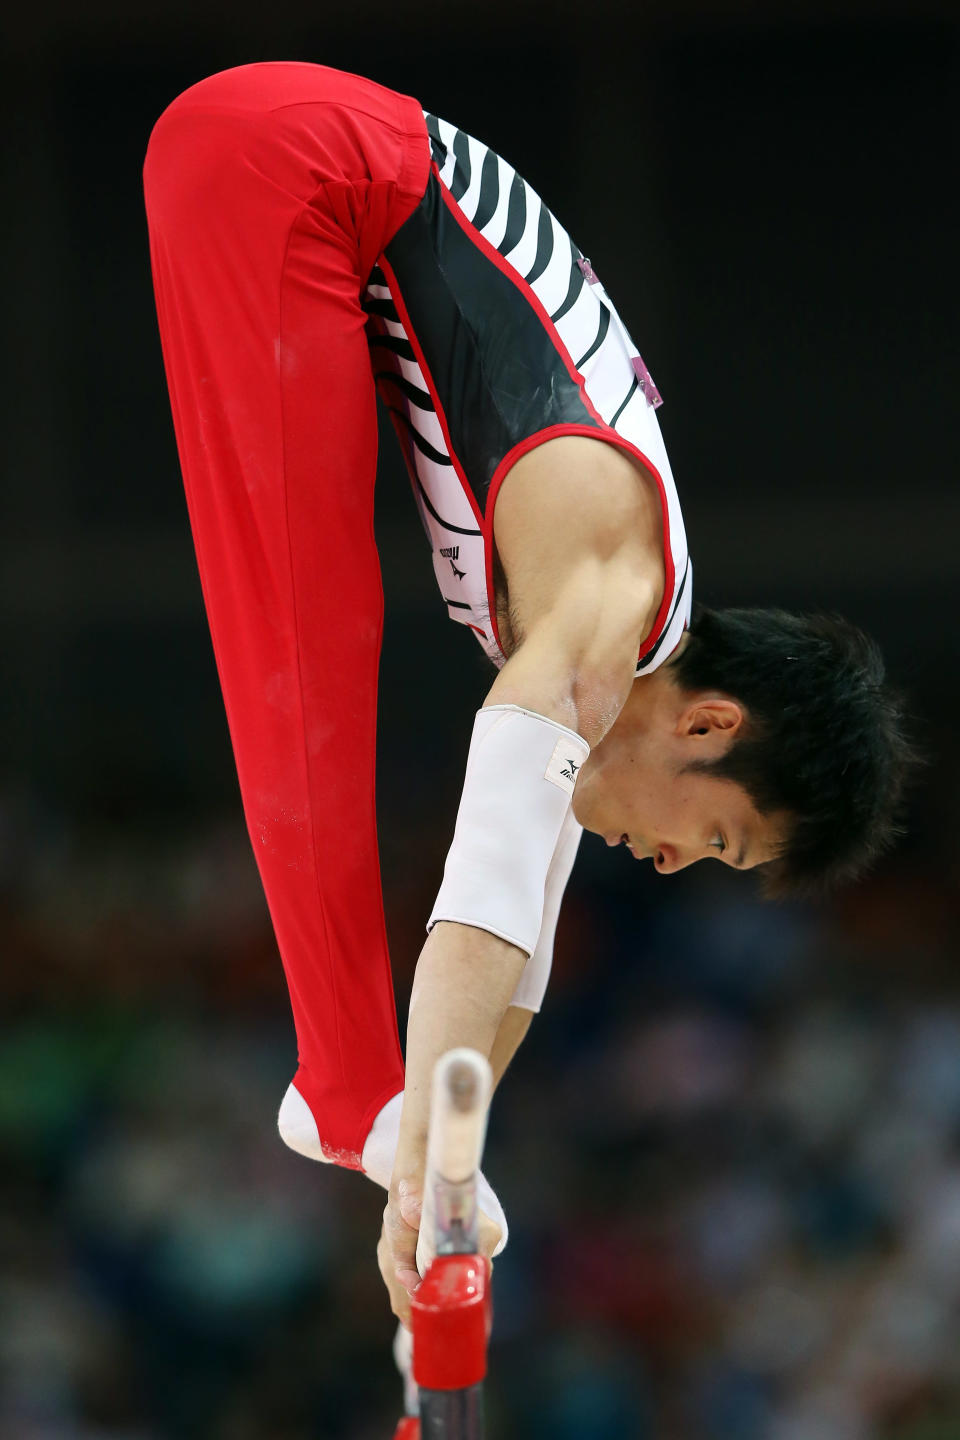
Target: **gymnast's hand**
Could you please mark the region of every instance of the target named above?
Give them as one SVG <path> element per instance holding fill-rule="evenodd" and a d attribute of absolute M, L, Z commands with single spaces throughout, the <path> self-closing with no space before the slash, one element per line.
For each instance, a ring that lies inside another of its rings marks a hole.
<path fill-rule="evenodd" d="M 377 1249 L 377 1255 L 380 1272 L 389 1293 L 391 1310 L 406 1328 L 410 1328 L 411 1296 L 422 1282 L 415 1263 L 421 1211 L 420 1193 L 405 1182 L 400 1182 L 400 1190 L 391 1189 L 389 1200 L 384 1212 L 383 1225 Z M 502 1236 L 501 1227 L 480 1211 L 478 1215 L 479 1252 L 490 1260 Z"/>
<path fill-rule="evenodd" d="M 450 1050 L 463 1045 L 489 1057 L 497 1041 L 499 1029 L 526 962 L 524 951 L 483 929 L 440 920 L 427 937 L 415 971 L 408 1016 L 404 1099 L 377 1260 L 396 1316 L 410 1328 L 410 1297 L 420 1282 L 416 1257 L 427 1150 L 433 1070 L 438 1060 Z M 502 1237 L 501 1227 L 481 1211 L 479 1218 L 479 1251 L 489 1259 Z"/>

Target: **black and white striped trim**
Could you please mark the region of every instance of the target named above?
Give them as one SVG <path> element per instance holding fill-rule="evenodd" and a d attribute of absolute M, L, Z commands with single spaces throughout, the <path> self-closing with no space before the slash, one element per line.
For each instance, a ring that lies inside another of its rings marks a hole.
<path fill-rule="evenodd" d="M 638 352 L 611 301 L 585 257 L 539 196 L 505 160 L 467 133 L 425 110 L 424 116 L 438 178 L 461 213 L 533 292 L 551 322 L 570 363 L 582 379 L 583 392 L 601 421 L 648 459 L 662 479 L 673 575 L 666 621 L 656 642 L 638 663 L 637 674 L 650 673 L 673 651 L 690 616 L 692 577 L 678 497 L 654 410 L 647 402 L 633 364 Z M 421 516 L 433 548 L 434 567 L 452 618 L 473 624 L 494 663 L 504 662 L 490 627 L 484 542 L 475 514 L 450 455 L 431 395 L 382 269 L 377 266 L 371 275 L 363 304 L 372 318 L 371 354 L 378 381 L 407 455 Z M 438 551 L 459 544 L 458 568 L 465 574 L 450 597 L 450 568 Z"/>

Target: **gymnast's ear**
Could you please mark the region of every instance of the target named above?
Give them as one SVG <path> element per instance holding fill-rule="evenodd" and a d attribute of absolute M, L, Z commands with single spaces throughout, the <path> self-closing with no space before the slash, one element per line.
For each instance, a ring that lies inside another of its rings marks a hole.
<path fill-rule="evenodd" d="M 737 701 L 725 696 L 708 695 L 692 699 L 684 705 L 677 718 L 675 733 L 679 736 L 696 741 L 733 740 L 745 725 L 746 713 L 744 707 Z"/>

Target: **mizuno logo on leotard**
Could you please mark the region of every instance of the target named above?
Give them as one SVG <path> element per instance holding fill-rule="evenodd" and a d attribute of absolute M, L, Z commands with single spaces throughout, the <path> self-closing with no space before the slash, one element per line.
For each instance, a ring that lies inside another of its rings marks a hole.
<path fill-rule="evenodd" d="M 561 769 L 561 774 L 567 778 L 574 781 L 580 766 L 571 759 L 567 758 L 566 763 L 566 768 Z"/>
<path fill-rule="evenodd" d="M 459 546 L 452 546 L 450 547 L 442 547 L 439 552 L 441 557 L 456 561 L 459 557 Z"/>
<path fill-rule="evenodd" d="M 466 572 L 458 569 L 451 559 L 451 562 L 452 571 L 455 577 L 459 580 L 465 577 Z"/>

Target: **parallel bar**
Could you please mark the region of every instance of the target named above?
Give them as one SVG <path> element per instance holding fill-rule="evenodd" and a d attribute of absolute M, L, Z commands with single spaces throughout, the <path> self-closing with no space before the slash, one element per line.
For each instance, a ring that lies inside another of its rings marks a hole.
<path fill-rule="evenodd" d="M 420 1389 L 420 1440 L 478 1440 L 484 1440 L 484 1418 L 482 1384 L 477 1384 L 464 1390 L 452 1391 L 432 1391 Z"/>
<path fill-rule="evenodd" d="M 493 1078 L 488 1061 L 478 1052 L 463 1047 L 448 1052 L 438 1061 L 434 1071 L 423 1206 L 417 1253 L 418 1270 L 424 1276 L 435 1254 L 474 1254 L 478 1248 L 477 1176 L 484 1143 Z"/>
<path fill-rule="evenodd" d="M 401 1326 L 393 1350 L 405 1384 L 406 1419 L 401 1421 L 394 1440 L 484 1440 L 482 1383 L 491 1322 L 489 1262 L 479 1257 L 477 1183 L 492 1088 L 492 1073 L 488 1061 L 476 1051 L 460 1047 L 439 1059 L 433 1075 L 427 1161 L 416 1265 L 424 1279 L 411 1304 L 413 1337 Z"/>

